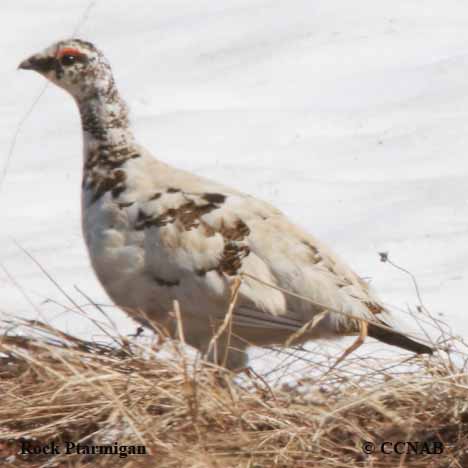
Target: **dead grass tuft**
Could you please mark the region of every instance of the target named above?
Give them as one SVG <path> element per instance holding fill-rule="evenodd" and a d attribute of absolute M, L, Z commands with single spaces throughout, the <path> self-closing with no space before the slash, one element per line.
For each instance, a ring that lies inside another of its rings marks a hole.
<path fill-rule="evenodd" d="M 273 388 L 259 375 L 248 371 L 240 379 L 200 360 L 193 364 L 173 341 L 171 357 L 161 357 L 158 341 L 143 344 L 141 338 L 125 339 L 119 337 L 121 345 L 109 346 L 77 339 L 43 323 L 15 320 L 15 326 L 27 327 L 30 333 L 5 334 L 0 341 L 0 465 L 6 467 L 72 466 L 157 467 L 462 467 L 468 466 L 468 383 L 466 346 L 458 339 L 456 361 L 443 353 L 430 357 L 373 359 L 364 357 L 347 360 L 338 368 Z M 66 441 L 91 445 L 144 445 L 148 455 L 130 455 L 124 459 L 117 455 L 18 455 L 24 440 L 34 447 L 54 442 L 63 450 Z M 382 442 L 414 441 L 433 452 L 434 443 L 443 442 L 443 454 L 382 454 L 379 450 L 369 456 L 363 452 L 364 440 L 379 446 Z"/>

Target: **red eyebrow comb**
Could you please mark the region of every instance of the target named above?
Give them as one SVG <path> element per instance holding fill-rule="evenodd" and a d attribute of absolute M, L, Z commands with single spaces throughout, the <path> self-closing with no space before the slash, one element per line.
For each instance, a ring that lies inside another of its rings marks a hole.
<path fill-rule="evenodd" d="M 68 55 L 79 56 L 83 54 L 77 49 L 75 48 L 63 48 L 65 49 L 61 49 L 58 53 L 58 58 L 60 58 L 64 56 L 64 55 Z"/>

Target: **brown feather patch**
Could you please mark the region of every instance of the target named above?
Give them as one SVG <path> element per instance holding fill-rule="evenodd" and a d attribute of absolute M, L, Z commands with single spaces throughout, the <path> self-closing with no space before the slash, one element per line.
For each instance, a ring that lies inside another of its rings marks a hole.
<path fill-rule="evenodd" d="M 242 260 L 250 254 L 250 248 L 246 245 L 238 245 L 237 243 L 230 241 L 226 241 L 225 245 L 221 259 L 219 265 L 219 269 L 224 273 L 230 276 L 237 275 L 242 266 Z"/>
<path fill-rule="evenodd" d="M 136 229 L 141 229 L 147 227 L 162 227 L 178 221 L 186 231 L 199 226 L 203 215 L 217 208 L 216 206 L 210 203 L 203 205 L 196 205 L 194 201 L 190 200 L 189 201 L 181 205 L 177 208 L 169 208 L 163 213 L 157 216 L 152 216 L 147 214 L 140 210 L 136 224 Z"/>
<path fill-rule="evenodd" d="M 233 226 L 226 226 L 223 219 L 218 232 L 226 239 L 233 241 L 241 241 L 250 234 L 250 230 L 246 224 L 239 218 Z"/>
<path fill-rule="evenodd" d="M 151 215 L 140 209 L 138 213 L 135 225 L 135 229 L 139 230 L 152 227 L 162 228 L 170 224 L 177 223 L 178 228 L 187 231 L 197 228 L 201 229 L 200 234 L 209 237 L 220 234 L 224 241 L 224 247 L 218 265 L 205 269 L 196 270 L 196 275 L 203 276 L 210 271 L 216 271 L 220 274 L 237 275 L 242 266 L 242 260 L 250 254 L 250 249 L 244 241 L 250 233 L 249 227 L 240 218 L 228 225 L 222 218 L 219 225 L 214 227 L 204 220 L 203 216 L 215 210 L 220 208 L 219 204 L 224 196 L 220 194 L 210 194 L 202 195 L 203 204 L 198 204 L 188 196 L 184 196 L 186 201 L 175 208 L 168 208 L 162 213 Z M 157 193 L 149 199 L 157 201 L 162 195 Z M 168 189 L 167 193 L 176 193 L 175 189 Z"/>
<path fill-rule="evenodd" d="M 381 305 L 367 301 L 368 302 L 364 302 L 364 303 L 373 314 L 376 315 L 381 313 L 384 312 L 384 308 Z"/>
<path fill-rule="evenodd" d="M 90 180 L 85 181 L 86 187 L 91 189 L 94 193 L 92 198 L 91 203 L 95 202 L 108 191 L 112 191 L 112 195 L 115 197 L 125 190 L 126 173 L 121 170 L 115 170 L 103 176 L 97 173 L 88 179 Z"/>
<path fill-rule="evenodd" d="M 111 190 L 113 198 L 117 198 L 125 189 L 126 175 L 124 171 L 119 169 L 126 161 L 140 157 L 140 154 L 131 148 L 106 145 L 99 145 L 96 150 L 90 151 L 84 166 L 83 177 L 83 187 L 91 189 L 94 193 L 92 199 L 92 204 L 107 192 Z"/>

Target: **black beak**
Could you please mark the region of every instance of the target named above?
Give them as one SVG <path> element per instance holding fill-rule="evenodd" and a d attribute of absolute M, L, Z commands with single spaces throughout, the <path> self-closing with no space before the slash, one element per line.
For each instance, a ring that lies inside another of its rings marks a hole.
<path fill-rule="evenodd" d="M 55 63 L 55 57 L 50 57 L 32 56 L 27 59 L 23 61 L 19 64 L 18 69 L 27 70 L 32 70 L 36 71 L 40 73 L 45 73 L 54 69 Z"/>
<path fill-rule="evenodd" d="M 29 70 L 33 69 L 32 57 L 23 61 L 18 65 L 18 69 Z"/>

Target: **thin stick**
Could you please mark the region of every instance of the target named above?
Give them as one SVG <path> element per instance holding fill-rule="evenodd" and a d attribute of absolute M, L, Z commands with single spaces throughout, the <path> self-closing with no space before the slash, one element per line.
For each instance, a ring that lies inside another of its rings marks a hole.
<path fill-rule="evenodd" d="M 174 300 L 173 303 L 174 310 L 176 318 L 177 324 L 177 328 L 179 340 L 184 344 L 186 344 L 185 339 L 185 337 L 183 327 L 182 319 L 179 302 L 176 300 Z"/>
<path fill-rule="evenodd" d="M 242 280 L 240 277 L 236 277 L 231 291 L 231 298 L 229 307 L 226 315 L 222 324 L 218 328 L 211 339 L 208 347 L 207 354 L 209 355 L 220 336 L 221 336 L 228 326 L 232 318 L 233 311 L 236 304 Z M 215 356 L 215 363 L 217 360 L 217 356 Z"/>

